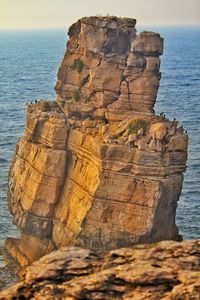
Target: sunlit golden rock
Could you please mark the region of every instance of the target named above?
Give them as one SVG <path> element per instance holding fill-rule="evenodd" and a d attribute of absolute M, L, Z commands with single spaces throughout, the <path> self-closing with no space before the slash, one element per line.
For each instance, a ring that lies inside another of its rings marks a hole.
<path fill-rule="evenodd" d="M 177 128 L 177 122 L 167 120 L 164 116 L 156 116 L 153 109 L 160 80 L 160 62 L 159 55 L 162 54 L 163 40 L 158 34 L 145 32 L 136 36 L 135 19 L 108 17 L 92 17 L 81 19 L 70 27 L 66 52 L 58 72 L 58 80 L 55 87 L 57 95 L 57 103 L 43 100 L 27 106 L 27 114 L 25 136 L 19 139 L 9 172 L 9 207 L 20 233 L 20 239 L 7 239 L 6 244 L 8 251 L 24 265 L 53 250 L 62 246 L 80 246 L 91 249 L 108 250 L 140 243 L 150 243 L 162 240 L 180 240 L 175 221 L 177 202 L 180 195 L 187 156 L 187 134 Z"/>

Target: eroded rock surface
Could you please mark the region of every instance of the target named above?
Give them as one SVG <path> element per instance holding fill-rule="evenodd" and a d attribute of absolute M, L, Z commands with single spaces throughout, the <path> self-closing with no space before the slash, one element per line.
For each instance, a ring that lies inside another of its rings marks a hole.
<path fill-rule="evenodd" d="M 9 206 L 15 223 L 20 231 L 20 239 L 6 239 L 7 250 L 24 265 L 57 248 L 64 246 L 74 245 L 92 249 L 108 250 L 141 242 L 148 243 L 169 239 L 180 240 L 178 230 L 175 224 L 175 215 L 187 159 L 187 135 L 175 120 L 171 122 L 163 116 L 156 116 L 153 109 L 160 80 L 160 61 L 159 56 L 163 50 L 163 40 L 158 33 L 146 32 L 136 35 L 135 20 L 110 17 L 93 17 L 81 19 L 70 27 L 66 52 L 58 72 L 58 80 L 55 87 L 57 94 L 57 102 L 42 101 L 28 105 L 25 136 L 19 139 L 9 173 Z"/>
<path fill-rule="evenodd" d="M 124 248 L 112 251 L 106 254 L 99 254 L 90 250 L 77 248 L 62 248 L 46 256 L 29 266 L 22 275 L 22 281 L 18 284 L 4 292 L 0 293 L 0 300 L 23 299 L 46 299 L 50 300 L 57 299 L 77 299 L 81 300 L 98 299 L 106 300 L 115 299 L 129 299 L 140 300 L 145 299 L 186 300 L 191 299 L 196 300 L 200 300 L 200 240 L 179 242 L 166 241 L 153 245 L 138 245 L 133 248 Z"/>

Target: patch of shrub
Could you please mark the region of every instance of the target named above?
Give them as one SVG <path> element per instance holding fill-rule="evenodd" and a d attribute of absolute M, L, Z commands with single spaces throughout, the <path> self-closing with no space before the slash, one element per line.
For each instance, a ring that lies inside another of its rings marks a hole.
<path fill-rule="evenodd" d="M 121 82 L 125 81 L 127 77 L 126 75 L 121 74 Z"/>
<path fill-rule="evenodd" d="M 77 102 L 80 100 L 80 95 L 78 90 L 77 90 L 73 92 L 72 96 L 74 101 Z"/>
<path fill-rule="evenodd" d="M 73 70 L 77 70 L 80 74 L 82 71 L 84 66 L 83 61 L 79 58 L 78 58 L 74 60 L 72 66 L 71 66 Z"/>
<path fill-rule="evenodd" d="M 129 132 L 130 134 L 134 133 L 138 133 L 136 132 L 141 128 L 143 128 L 145 134 L 147 128 L 147 124 L 145 120 L 141 119 L 136 119 L 132 121 L 129 125 Z"/>

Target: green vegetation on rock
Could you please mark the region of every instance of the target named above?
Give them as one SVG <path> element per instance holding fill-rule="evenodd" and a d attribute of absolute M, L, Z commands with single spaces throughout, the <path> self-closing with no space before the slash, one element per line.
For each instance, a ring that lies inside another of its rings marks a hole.
<path fill-rule="evenodd" d="M 72 96 L 74 101 L 77 102 L 80 100 L 80 95 L 78 90 L 77 90 L 73 92 Z"/>
<path fill-rule="evenodd" d="M 71 66 L 73 70 L 77 70 L 80 74 L 82 71 L 84 66 L 83 61 L 79 58 L 78 58 L 74 60 L 72 66 Z"/>
<path fill-rule="evenodd" d="M 121 77 L 121 82 L 125 81 L 127 77 L 127 76 L 122 74 Z"/>
<path fill-rule="evenodd" d="M 138 133 L 136 132 L 141 128 L 143 128 L 145 134 L 147 128 L 147 124 L 145 120 L 141 119 L 136 119 L 132 121 L 129 125 L 129 132 L 130 134 L 134 133 Z"/>

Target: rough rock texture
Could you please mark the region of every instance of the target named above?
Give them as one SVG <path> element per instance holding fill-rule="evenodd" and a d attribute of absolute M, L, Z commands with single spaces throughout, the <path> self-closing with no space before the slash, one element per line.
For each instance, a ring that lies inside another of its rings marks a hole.
<path fill-rule="evenodd" d="M 77 299 L 81 300 L 98 299 L 106 300 L 115 299 L 124 299 L 145 300 L 149 299 L 182 300 L 200 300 L 200 240 L 195 241 L 185 241 L 180 243 L 169 241 L 161 242 L 154 245 L 138 245 L 133 248 L 124 248 L 111 251 L 105 255 L 96 253 L 90 250 L 75 248 L 62 248 L 46 256 L 34 263 L 25 270 L 22 277 L 22 282 L 5 291 L 0 294 L 0 299 L 39 299 L 51 300 L 56 299 Z"/>
<path fill-rule="evenodd" d="M 163 40 L 158 34 L 151 32 L 144 32 L 136 36 L 135 23 L 137 22 L 133 19 L 101 18 L 93 17 L 91 18 L 84 18 L 73 24 L 69 30 L 69 39 L 66 52 L 58 72 L 58 80 L 55 87 L 57 94 L 57 101 L 63 108 L 66 114 L 70 117 L 76 112 L 83 118 L 105 120 L 114 122 L 123 120 L 137 112 L 145 113 L 151 116 L 156 97 L 160 76 L 159 70 L 160 62 L 159 56 L 163 51 Z"/>
<path fill-rule="evenodd" d="M 7 250 L 24 265 L 61 246 L 75 245 L 93 249 L 107 250 L 142 242 L 149 243 L 161 240 L 180 239 L 175 222 L 176 207 L 181 190 L 187 155 L 187 135 L 175 120 L 171 122 L 163 116 L 156 116 L 153 109 L 160 78 L 159 68 L 160 64 L 159 56 L 163 50 L 163 40 L 157 33 L 145 32 L 136 35 L 135 20 L 110 17 L 93 17 L 81 19 L 70 27 L 66 52 L 58 72 L 58 80 L 55 87 L 57 94 L 57 103 L 44 101 L 28 105 L 25 136 L 19 140 L 9 173 L 9 206 L 15 223 L 20 231 L 20 239 L 6 239 Z"/>

